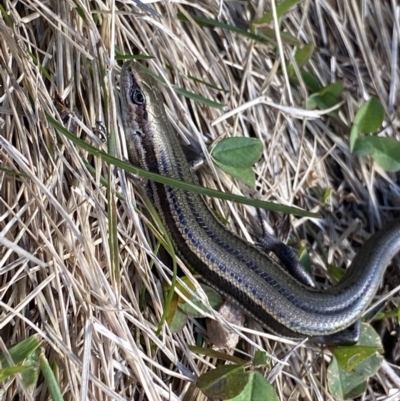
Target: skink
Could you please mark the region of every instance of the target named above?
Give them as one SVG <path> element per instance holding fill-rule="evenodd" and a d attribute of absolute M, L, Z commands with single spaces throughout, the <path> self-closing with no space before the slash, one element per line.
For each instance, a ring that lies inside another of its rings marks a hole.
<path fill-rule="evenodd" d="M 359 332 L 348 328 L 355 324 L 376 293 L 387 265 L 400 249 L 400 218 L 395 219 L 371 237 L 361 248 L 340 282 L 336 285 L 324 291 L 314 289 L 302 283 L 272 258 L 257 248 L 229 231 L 217 220 L 200 195 L 154 182 L 148 182 L 148 192 L 166 227 L 179 255 L 185 263 L 197 270 L 209 284 L 225 295 L 252 317 L 273 332 L 291 338 L 311 338 L 318 342 L 331 344 L 356 342 Z M 153 172 L 191 183 L 197 183 L 197 179 L 192 171 L 176 135 L 166 115 L 161 94 L 154 79 L 138 63 L 126 62 L 123 66 L 120 79 L 121 95 L 121 111 L 129 158 L 131 163 Z"/>

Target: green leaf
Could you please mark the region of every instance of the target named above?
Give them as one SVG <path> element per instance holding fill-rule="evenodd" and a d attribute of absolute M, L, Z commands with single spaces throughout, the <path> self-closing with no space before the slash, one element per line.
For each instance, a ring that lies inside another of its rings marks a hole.
<path fill-rule="evenodd" d="M 170 309 L 167 315 L 166 320 L 171 333 L 177 333 L 181 331 L 185 326 L 187 322 L 188 318 L 188 315 L 182 311 L 178 307 L 175 309 Z"/>
<path fill-rule="evenodd" d="M 354 145 L 353 152 L 358 155 L 371 155 L 377 164 L 381 166 L 385 171 L 396 172 L 400 170 L 400 142 L 393 138 L 370 136 L 365 136 L 357 139 Z"/>
<path fill-rule="evenodd" d="M 367 379 L 374 374 L 380 368 L 383 358 L 382 356 L 375 354 L 361 363 L 351 372 L 346 371 L 340 368 L 335 357 L 334 356 L 330 365 L 329 364 L 327 375 L 329 392 L 334 397 L 340 399 L 346 399 L 355 398 L 363 394 L 367 387 Z"/>
<path fill-rule="evenodd" d="M 317 78 L 303 68 L 300 68 L 300 74 L 304 83 L 308 90 L 312 93 L 318 92 L 321 88 L 321 86 Z M 300 84 L 295 72 L 293 65 L 289 64 L 288 67 L 288 72 L 290 80 L 290 82 L 294 85 L 298 85 Z M 315 108 L 316 106 L 312 107 L 308 107 L 311 108 Z"/>
<path fill-rule="evenodd" d="M 253 362 L 253 366 L 257 367 L 260 366 L 269 366 L 268 360 L 266 352 L 258 350 L 257 350 L 254 355 Z"/>
<path fill-rule="evenodd" d="M 147 196 L 142 196 L 142 200 L 143 200 L 153 219 L 156 223 L 160 230 L 163 236 L 161 240 L 159 239 L 160 242 L 164 243 L 164 246 L 170 255 L 172 259 L 172 269 L 173 273 L 171 281 L 171 285 L 167 294 L 165 298 L 165 305 L 164 310 L 157 328 L 156 335 L 158 336 L 160 333 L 163 325 L 166 320 L 167 316 L 170 312 L 170 306 L 172 302 L 174 295 L 174 290 L 176 285 L 177 271 L 177 263 L 175 251 L 173 244 L 168 231 L 161 219 L 154 205 Z M 156 239 L 158 235 L 155 233 Z"/>
<path fill-rule="evenodd" d="M 40 368 L 47 386 L 51 397 L 53 401 L 63 401 L 63 397 L 57 381 L 52 369 L 47 360 L 43 352 L 42 352 L 39 358 L 39 362 Z"/>
<path fill-rule="evenodd" d="M 258 28 L 258 35 L 262 38 L 264 38 L 264 42 L 272 42 L 275 46 L 276 44 L 276 35 L 275 30 L 269 27 L 265 26 Z M 289 33 L 287 32 L 280 32 L 280 35 L 282 42 L 288 45 L 293 46 L 297 46 L 299 47 L 303 44 L 298 39 Z"/>
<path fill-rule="evenodd" d="M 309 96 L 307 100 L 307 106 L 309 109 L 313 109 L 317 107 L 322 110 L 330 108 L 336 105 L 340 101 L 340 97 L 343 91 L 343 81 L 338 81 L 326 86 L 320 90 L 320 91 Z"/>
<path fill-rule="evenodd" d="M 350 148 L 352 152 L 356 141 L 359 137 L 359 133 L 372 133 L 378 129 L 382 124 L 384 116 L 384 109 L 380 101 L 375 97 L 371 97 L 367 102 L 362 105 L 355 116 L 353 124 L 350 135 Z"/>
<path fill-rule="evenodd" d="M 300 72 L 303 81 L 306 86 L 312 93 L 316 92 L 320 90 L 320 86 L 318 80 L 311 74 L 302 68 L 310 59 L 314 51 L 314 47 L 312 43 L 308 43 L 303 46 L 297 50 L 294 57 L 296 65 Z M 299 85 L 299 81 L 295 71 L 295 66 L 292 64 L 288 64 L 287 69 L 288 75 L 291 82 L 295 85 Z"/>
<path fill-rule="evenodd" d="M 327 375 L 329 393 L 334 397 L 341 400 L 344 400 L 348 398 L 348 394 L 356 389 L 359 389 L 360 395 L 366 390 L 367 386 L 366 379 L 362 376 L 360 377 L 351 375 L 351 374 L 342 370 L 339 366 L 334 356 L 328 368 Z"/>
<path fill-rule="evenodd" d="M 372 137 L 360 137 L 358 138 L 357 138 L 354 144 L 352 151 L 355 155 L 362 156 L 370 156 L 374 153 L 374 149 L 372 145 L 367 139 Z"/>
<path fill-rule="evenodd" d="M 375 97 L 371 97 L 358 111 L 354 120 L 354 124 L 359 126 L 359 132 L 366 133 L 372 133 L 376 131 L 382 125 L 384 117 L 384 109 L 379 99 Z"/>
<path fill-rule="evenodd" d="M 335 282 L 340 282 L 340 281 L 343 277 L 344 276 L 346 271 L 343 269 L 333 265 L 329 264 L 327 266 L 330 276 L 334 278 L 337 281 Z"/>
<path fill-rule="evenodd" d="M 2 168 L 0 166 L 0 172 L 3 172 L 8 175 L 20 177 L 28 177 L 28 175 L 23 173 L 18 172 L 18 171 Z"/>
<path fill-rule="evenodd" d="M 337 99 L 342 95 L 343 91 L 343 81 L 339 80 L 335 82 L 326 86 L 320 90 L 320 94 L 323 96 L 328 94 L 334 98 Z"/>
<path fill-rule="evenodd" d="M 220 295 L 212 288 L 206 285 L 200 284 L 207 297 L 211 307 L 216 310 L 220 307 L 222 303 L 222 299 Z M 193 306 L 186 302 L 184 303 L 179 303 L 179 309 L 185 313 L 191 316 L 196 317 L 203 317 L 203 315 L 196 310 Z M 201 311 L 207 312 L 208 308 L 206 308 L 202 302 L 194 297 L 190 298 L 191 303 L 198 307 Z"/>
<path fill-rule="evenodd" d="M 221 164 L 217 162 L 215 162 L 218 166 L 219 167 L 227 173 L 237 178 L 243 182 L 247 185 L 251 187 L 255 187 L 255 175 L 251 167 L 238 168 Z"/>
<path fill-rule="evenodd" d="M 201 301 L 194 296 L 191 296 L 190 292 L 185 289 L 178 281 L 175 286 L 184 296 L 190 300 L 191 304 L 188 303 L 184 298 L 179 296 L 175 291 L 168 307 L 169 308 L 165 310 L 166 320 L 172 333 L 180 332 L 187 322 L 187 316 L 189 315 L 193 317 L 203 317 L 203 314 L 198 312 L 198 311 L 192 304 L 202 311 L 207 312 L 207 309 Z M 222 297 L 211 287 L 202 284 L 201 286 L 207 297 L 211 307 L 216 310 L 222 305 Z M 195 287 L 186 276 L 180 279 L 191 289 L 195 292 Z M 170 286 L 165 286 L 164 292 L 170 293 Z"/>
<path fill-rule="evenodd" d="M 222 192 L 190 183 L 185 182 L 148 171 L 121 160 L 115 158 L 80 139 L 71 133 L 60 123 L 47 113 L 46 117 L 49 123 L 61 134 L 66 137 L 72 142 L 95 157 L 97 157 L 126 171 L 157 182 L 177 188 L 221 199 L 237 202 L 264 209 L 294 214 L 299 216 L 310 217 L 319 217 L 317 214 L 305 211 L 301 209 L 255 199 L 246 198 L 238 195 Z"/>
<path fill-rule="evenodd" d="M 4 380 L 14 376 L 18 373 L 21 373 L 32 368 L 28 367 L 19 365 L 18 366 L 14 366 L 5 368 L 4 369 L 0 369 L 0 382 Z"/>
<path fill-rule="evenodd" d="M 300 247 L 297 252 L 297 256 L 300 263 L 309 274 L 311 271 L 311 259 L 307 249 L 307 245 L 306 244 L 302 242 Z"/>
<path fill-rule="evenodd" d="M 255 176 L 251 166 L 258 161 L 262 154 L 263 150 L 262 142 L 257 139 L 240 137 L 241 138 L 226 138 L 217 143 L 211 152 L 211 156 L 214 162 L 223 170 L 244 182 L 248 185 L 254 187 L 255 183 Z"/>
<path fill-rule="evenodd" d="M 247 384 L 241 393 L 235 397 L 230 399 L 230 401 L 279 401 L 279 400 L 274 389 L 269 382 L 265 379 L 261 373 L 254 371 L 248 373 L 249 379 Z"/>
<path fill-rule="evenodd" d="M 360 338 L 356 345 L 348 346 L 339 346 L 334 348 L 333 352 L 341 369 L 348 371 L 352 371 L 356 366 L 376 353 L 382 353 L 383 349 L 379 335 L 376 332 L 369 324 L 362 323 L 361 326 Z"/>
<path fill-rule="evenodd" d="M 332 188 L 328 188 L 324 190 L 322 195 L 321 200 L 324 204 L 328 204 L 328 206 L 331 202 L 331 198 L 333 193 L 333 189 Z"/>
<path fill-rule="evenodd" d="M 230 31 L 235 32 L 243 36 L 247 37 L 256 41 L 265 43 L 267 40 L 269 43 L 269 39 L 262 36 L 263 35 L 258 35 L 243 29 L 230 24 L 224 23 L 215 19 L 211 19 L 206 17 L 192 15 L 190 16 L 199 26 L 208 27 L 215 27 L 223 29 Z M 178 13 L 177 16 L 179 21 L 185 22 L 189 22 L 189 19 L 182 13 Z"/>
<path fill-rule="evenodd" d="M 263 145 L 261 141 L 255 138 L 239 137 L 227 138 L 220 141 L 215 145 L 211 151 L 212 159 L 223 165 L 240 168 L 253 166 L 260 158 L 263 151 Z"/>
<path fill-rule="evenodd" d="M 277 17 L 280 18 L 286 13 L 293 7 L 298 4 L 302 0 L 285 0 L 275 5 L 276 9 Z M 269 11 L 258 18 L 252 21 L 251 24 L 255 26 L 257 25 L 270 23 L 273 19 L 272 11 Z"/>
<path fill-rule="evenodd" d="M 195 77 L 190 74 L 188 74 L 188 78 L 194 81 L 195 82 L 199 83 L 208 87 L 212 89 L 214 89 L 225 93 L 229 93 L 229 91 L 222 88 L 216 86 L 208 82 Z"/>
<path fill-rule="evenodd" d="M 176 333 L 182 330 L 185 325 L 186 325 L 187 321 L 187 315 L 178 308 L 180 296 L 175 292 L 174 292 L 170 302 L 167 310 L 166 305 L 164 311 L 165 315 L 165 319 L 172 333 Z M 164 288 L 165 296 L 168 296 L 171 286 Z M 180 287 L 178 282 L 174 287 Z"/>
<path fill-rule="evenodd" d="M 220 28 L 222 29 L 237 33 L 243 36 L 262 43 L 272 43 L 276 45 L 276 37 L 275 32 L 273 29 L 266 27 L 263 28 L 263 34 L 258 34 L 250 32 L 246 30 L 230 24 L 224 23 L 215 19 L 211 19 L 206 17 L 192 15 L 190 16 L 199 26 Z M 296 46 L 300 46 L 301 42 L 296 38 L 290 34 L 286 32 L 281 32 L 281 38 L 284 43 Z M 189 20 L 183 13 L 178 13 L 177 17 L 180 21 L 185 22 L 189 22 Z"/>
<path fill-rule="evenodd" d="M 370 376 L 374 375 L 381 365 L 383 358 L 378 353 L 383 351 L 381 342 L 378 335 L 370 325 L 362 323 L 361 328 L 360 339 L 356 345 L 352 346 L 342 346 L 334 348 L 333 353 L 334 356 L 328 370 L 328 386 L 331 394 L 340 399 L 354 398 L 362 394 L 366 388 L 366 381 Z"/>
<path fill-rule="evenodd" d="M 127 60 L 146 60 L 153 59 L 156 57 L 142 54 L 138 54 L 134 55 L 117 53 L 115 59 L 116 57 L 116 60 L 124 61 Z"/>
<path fill-rule="evenodd" d="M 22 341 L 16 345 L 9 349 L 9 353 L 15 365 L 20 364 L 28 358 L 40 347 L 41 341 L 38 336 L 34 335 Z M 4 356 L 0 355 L 0 363 L 2 368 L 6 368 L 10 366 L 9 365 Z"/>
<path fill-rule="evenodd" d="M 307 71 L 302 68 L 300 70 L 301 76 L 307 88 L 312 92 L 316 92 L 320 90 L 321 86 L 317 78 L 313 75 Z"/>
<path fill-rule="evenodd" d="M 27 51 L 28 55 L 29 54 L 33 61 L 35 65 L 39 66 L 39 68 L 42 73 L 49 81 L 49 82 L 53 82 L 53 78 L 51 74 L 47 71 L 39 61 L 34 53 L 33 53 L 28 50 Z"/>
<path fill-rule="evenodd" d="M 1 15 L 5 22 L 7 26 L 11 28 L 12 27 L 14 26 L 14 23 L 12 18 L 10 18 L 10 14 L 9 11 L 4 8 L 2 4 L 0 4 L 0 11 Z"/>
<path fill-rule="evenodd" d="M 29 368 L 22 372 L 21 376 L 22 380 L 22 382 L 26 388 L 32 387 L 36 386 L 36 385 L 38 378 L 39 362 L 38 364 L 39 355 L 41 351 L 42 350 L 38 349 L 33 353 L 23 362 L 23 366 Z"/>
<path fill-rule="evenodd" d="M 304 66 L 310 59 L 314 51 L 314 46 L 312 43 L 308 43 L 296 51 L 296 53 L 294 57 L 299 68 Z"/>
<path fill-rule="evenodd" d="M 202 96 L 189 91 L 183 88 L 178 88 L 180 87 L 173 86 L 174 91 L 179 94 L 185 97 L 198 103 L 207 105 L 207 106 L 219 109 L 223 109 L 224 105 L 218 102 L 205 98 Z"/>
<path fill-rule="evenodd" d="M 202 375 L 198 378 L 196 383 L 198 388 L 208 397 L 212 399 L 217 398 L 217 399 L 226 400 L 235 397 L 242 392 L 249 379 L 249 375 L 245 371 L 244 367 L 240 365 L 239 366 L 233 365 L 223 365 L 225 366 L 220 366 Z"/>

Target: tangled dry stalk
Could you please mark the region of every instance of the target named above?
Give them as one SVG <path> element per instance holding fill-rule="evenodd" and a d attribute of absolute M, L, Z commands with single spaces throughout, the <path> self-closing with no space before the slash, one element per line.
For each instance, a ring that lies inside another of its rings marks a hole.
<path fill-rule="evenodd" d="M 92 131 L 97 119 L 105 123 L 109 136 L 109 151 L 121 158 L 126 155 L 117 104 L 119 66 L 115 59 L 117 51 L 122 54 L 146 54 L 154 57 L 148 64 L 170 83 L 224 104 L 224 110 L 201 105 L 165 89 L 165 105 L 180 134 L 195 139 L 204 149 L 220 136 L 255 136 L 266 144 L 262 160 L 256 165 L 257 191 L 251 191 L 235 180 L 210 167 L 201 173 L 204 186 L 297 206 L 321 214 L 322 220 L 291 219 L 291 240 L 307 239 L 316 275 L 324 275 L 327 264 L 347 265 L 362 242 L 400 208 L 400 175 L 385 173 L 370 160 L 351 155 L 348 144 L 349 128 L 360 105 L 374 94 L 386 107 L 385 135 L 400 139 L 398 39 L 400 10 L 395 1 L 338 2 L 329 0 L 306 0 L 286 14 L 279 27 L 306 43 L 313 43 L 316 49 L 308 68 L 324 85 L 342 78 L 347 86 L 338 119 L 305 119 L 262 103 L 261 99 L 298 109 L 300 115 L 305 108 L 306 88 L 290 85 L 282 65 L 293 60 L 294 48 L 278 40 L 278 46 L 256 42 L 233 32 L 202 27 L 192 22 L 179 22 L 178 12 L 190 17 L 197 14 L 246 28 L 251 14 L 260 15 L 271 7 L 270 2 L 254 0 L 250 2 L 205 0 L 201 2 L 155 1 L 147 5 L 164 17 L 160 18 L 130 2 L 48 1 L 29 0 L 12 2 L 4 0 L 0 26 L 0 115 L 2 125 L 0 139 L 0 202 L 1 352 L 37 332 L 66 399 L 202 400 L 202 394 L 194 394 L 189 379 L 211 368 L 217 362 L 190 352 L 187 344 L 195 344 L 203 330 L 193 319 L 180 334 L 171 334 L 166 326 L 157 338 L 155 330 L 162 314 L 162 278 L 170 281 L 171 271 L 154 253 L 155 244 L 144 217 L 136 212 L 135 186 L 123 172 L 90 155 L 61 136 L 46 122 L 46 114 L 63 117 L 75 134 L 105 151 L 106 147 Z M 284 342 L 271 341 L 250 322 L 251 331 L 244 331 L 242 350 L 250 355 L 262 348 L 275 357 L 269 377 L 281 399 L 304 400 L 331 399 L 326 389 L 326 355 L 315 349 L 297 348 Z M 251 241 L 252 209 L 211 199 L 213 207 L 230 221 L 230 228 Z M 371 382 L 367 396 L 386 397 L 390 388 L 399 387 L 391 367 L 387 365 Z M 24 390 L 17 379 L 3 384 L 3 399 L 12 399 L 19 393 L 27 399 L 43 399 L 48 392 L 41 382 L 32 394 Z M 109 244 L 110 221 L 117 226 L 118 244 Z M 329 204 L 321 202 L 323 190 L 333 189 Z M 192 76 L 225 90 L 216 90 L 187 77 Z M 388 279 L 383 293 L 400 284 Z M 270 223 L 283 217 L 270 215 Z M 236 110 L 228 119 L 223 116 L 231 110 Z"/>

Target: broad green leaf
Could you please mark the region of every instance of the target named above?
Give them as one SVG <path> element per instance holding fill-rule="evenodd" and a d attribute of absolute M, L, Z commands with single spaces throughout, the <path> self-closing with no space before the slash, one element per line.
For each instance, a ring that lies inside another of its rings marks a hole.
<path fill-rule="evenodd" d="M 203 315 L 196 310 L 193 306 L 188 303 L 175 292 L 170 303 L 168 311 L 166 313 L 166 320 L 172 333 L 179 332 L 185 325 L 187 321 L 187 316 L 189 315 L 193 317 L 203 317 Z M 202 284 L 201 286 L 208 298 L 211 307 L 216 310 L 219 308 L 222 303 L 222 298 L 215 290 L 208 286 Z M 190 294 L 178 281 L 175 286 L 180 292 L 202 311 L 207 311 L 203 303 Z M 182 277 L 181 280 L 184 281 L 187 286 L 194 291 L 195 287 L 187 277 Z M 168 292 L 170 287 L 166 287 L 163 292 Z"/>
<path fill-rule="evenodd" d="M 364 381 L 359 384 L 359 385 L 354 387 L 348 391 L 345 395 L 345 398 L 351 400 L 358 397 L 362 395 L 366 392 L 367 388 L 367 381 Z"/>
<path fill-rule="evenodd" d="M 248 185 L 254 187 L 255 183 L 255 176 L 251 166 L 258 161 L 262 154 L 263 148 L 262 142 L 254 138 L 241 138 L 227 138 L 218 142 L 211 152 L 211 156 L 214 162 L 223 170 L 244 182 Z"/>
<path fill-rule="evenodd" d="M 226 400 L 235 397 L 242 392 L 249 379 L 249 376 L 242 365 L 223 365 L 225 366 L 220 366 L 215 369 L 209 371 L 198 378 L 196 383 L 198 388 L 208 397 L 212 399 L 217 399 Z"/>
<path fill-rule="evenodd" d="M 246 167 L 240 168 L 229 166 L 227 166 L 217 162 L 215 162 L 218 166 L 219 167 L 227 173 L 237 178 L 246 184 L 251 187 L 255 187 L 255 175 L 251 167 Z"/>
<path fill-rule="evenodd" d="M 318 92 L 321 88 L 321 87 L 317 78 L 303 68 L 300 68 L 300 71 L 301 77 L 304 83 L 308 90 L 312 93 Z M 296 74 L 295 73 L 293 65 L 289 64 L 291 65 L 288 65 L 288 72 L 290 80 L 290 82 L 294 85 L 299 85 L 299 81 Z M 311 108 L 315 108 L 316 106 L 312 107 L 308 107 Z"/>
<path fill-rule="evenodd" d="M 288 12 L 290 8 L 291 8 L 298 4 L 302 0 L 285 0 L 275 5 L 277 6 L 276 7 L 276 11 L 278 18 L 281 18 L 284 14 Z M 251 24 L 255 26 L 257 25 L 270 23 L 273 19 L 272 11 L 269 11 L 260 17 L 252 21 Z"/>
<path fill-rule="evenodd" d="M 323 96 L 327 94 L 329 94 L 333 97 L 335 98 L 339 98 L 342 95 L 343 91 L 343 81 L 339 80 L 335 82 L 326 86 L 320 90 L 320 94 Z"/>
<path fill-rule="evenodd" d="M 303 80 L 306 86 L 312 93 L 320 90 L 321 86 L 317 78 L 313 75 L 307 71 L 302 68 L 301 67 L 300 72 Z"/>
<path fill-rule="evenodd" d="M 310 273 L 311 271 L 311 260 L 310 256 L 308 252 L 306 243 L 304 243 L 302 242 L 300 247 L 297 252 L 297 256 L 300 263 L 304 268 L 306 271 Z"/>
<path fill-rule="evenodd" d="M 370 325 L 362 323 L 359 343 L 353 346 L 336 347 L 333 351 L 334 356 L 328 370 L 328 386 L 331 394 L 335 397 L 342 399 L 354 398 L 362 394 L 366 388 L 366 380 L 375 373 L 380 368 L 383 358 L 378 352 L 383 352 L 381 341 L 378 335 Z"/>
<path fill-rule="evenodd" d="M 33 353 L 23 362 L 23 366 L 29 368 L 22 372 L 21 376 L 22 380 L 22 382 L 26 388 L 32 387 L 36 386 L 37 380 L 38 380 L 39 368 L 38 358 L 41 351 L 42 350 L 38 349 Z"/>
<path fill-rule="evenodd" d="M 230 399 L 230 401 L 279 401 L 279 400 L 274 389 L 271 385 L 263 376 L 260 372 L 253 371 L 248 373 L 249 380 L 242 392 L 235 397 Z"/>
<path fill-rule="evenodd" d="M 319 95 L 318 93 L 314 93 L 309 96 L 306 101 L 306 108 L 310 110 L 313 110 L 317 108 L 318 106 Z"/>
<path fill-rule="evenodd" d="M 393 138 L 370 136 L 365 136 L 356 140 L 353 152 L 356 154 L 361 155 L 370 154 L 376 163 L 380 165 L 385 171 L 396 172 L 400 170 L 400 142 Z"/>
<path fill-rule="evenodd" d="M 356 115 L 354 120 L 354 124 L 359 126 L 359 132 L 366 133 L 372 133 L 376 131 L 382 124 L 384 117 L 384 109 L 380 101 L 375 97 L 371 97 L 358 111 Z"/>
<path fill-rule="evenodd" d="M 212 288 L 206 285 L 202 284 L 201 286 L 207 296 L 209 302 L 211 307 L 216 310 L 220 307 L 222 303 L 222 299 L 220 295 Z M 179 309 L 185 313 L 191 316 L 196 317 L 202 317 L 203 315 L 196 310 L 193 306 L 186 302 L 184 303 L 179 303 Z M 201 310 L 205 312 L 208 310 L 201 301 L 193 297 L 189 300 Z"/>
<path fill-rule="evenodd" d="M 356 345 L 348 346 L 339 346 L 334 348 L 333 353 L 341 369 L 348 371 L 352 371 L 356 366 L 376 353 L 382 353 L 383 350 L 380 338 L 374 329 L 368 324 L 362 322 L 361 329 L 360 338 Z"/>
<path fill-rule="evenodd" d="M 238 168 L 249 167 L 255 164 L 261 157 L 263 150 L 263 145 L 261 141 L 255 138 L 239 137 L 227 138 L 220 141 L 215 145 L 211 151 L 211 155 L 214 160 L 222 165 L 236 167 Z"/>
<path fill-rule="evenodd" d="M 185 297 L 189 299 L 191 298 L 191 294 L 190 293 L 181 283 L 182 282 L 177 282 L 176 285 L 176 289 L 180 291 L 183 295 Z M 190 289 L 195 292 L 195 287 L 191 280 L 187 277 L 185 276 L 180 278 L 183 283 Z M 179 303 L 185 303 L 186 301 L 185 299 L 181 297 L 177 294 L 177 298 Z"/>
<path fill-rule="evenodd" d="M 294 57 L 299 68 L 303 67 L 310 59 L 314 51 L 314 47 L 312 43 L 308 43 L 296 51 L 296 53 Z"/>
<path fill-rule="evenodd" d="M 367 139 L 371 137 L 360 137 L 356 139 L 352 152 L 356 155 L 361 156 L 370 156 L 374 153 L 374 149 L 372 145 Z"/>
<path fill-rule="evenodd" d="M 372 133 L 378 129 L 382 124 L 384 116 L 384 109 L 380 101 L 375 97 L 371 97 L 367 102 L 362 105 L 356 114 L 351 131 L 350 136 L 350 148 L 352 152 L 356 141 L 359 137 L 359 133 Z"/>
<path fill-rule="evenodd" d="M 166 320 L 169 328 L 172 333 L 177 333 L 181 331 L 185 326 L 187 322 L 188 318 L 187 314 L 180 310 L 180 308 L 175 308 L 177 309 L 170 310 L 167 316 Z"/>
<path fill-rule="evenodd" d="M 330 365 L 329 365 L 327 374 L 329 391 L 332 396 L 338 399 L 351 399 L 359 396 L 363 394 L 367 387 L 367 379 L 374 374 L 380 368 L 383 358 L 382 356 L 375 354 L 370 357 L 361 363 L 353 370 L 349 372 L 341 369 L 335 357 L 334 356 Z"/>
<path fill-rule="evenodd" d="M 357 125 L 353 124 L 353 125 L 350 132 L 350 151 L 353 152 L 354 150 L 355 145 L 358 140 L 361 139 L 359 134 L 360 134 L 359 128 Z"/>
<path fill-rule="evenodd" d="M 253 362 L 253 366 L 269 366 L 267 355 L 264 351 L 257 350 L 254 355 Z"/>
<path fill-rule="evenodd" d="M 320 91 L 309 96 L 307 100 L 307 106 L 310 110 L 317 107 L 322 110 L 333 107 L 335 105 L 340 101 L 340 97 L 343 91 L 343 82 L 339 80 L 339 81 L 326 86 L 320 90 Z"/>
<path fill-rule="evenodd" d="M 179 300 L 180 298 L 178 294 L 174 292 L 169 305 L 168 310 L 165 311 L 165 320 L 170 328 L 171 332 L 176 333 L 180 331 L 185 325 L 187 321 L 187 315 L 181 311 L 178 307 Z M 164 288 L 165 295 L 167 295 L 170 288 L 168 285 L 168 288 Z M 176 283 L 176 287 L 179 287 L 179 283 Z"/>

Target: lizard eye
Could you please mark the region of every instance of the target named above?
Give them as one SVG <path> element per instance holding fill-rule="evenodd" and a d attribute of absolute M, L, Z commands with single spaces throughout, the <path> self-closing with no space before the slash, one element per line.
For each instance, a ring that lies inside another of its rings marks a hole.
<path fill-rule="evenodd" d="M 144 105 L 145 103 L 145 98 L 143 94 L 140 90 L 136 89 L 132 92 L 131 98 L 132 102 L 137 105 Z"/>

